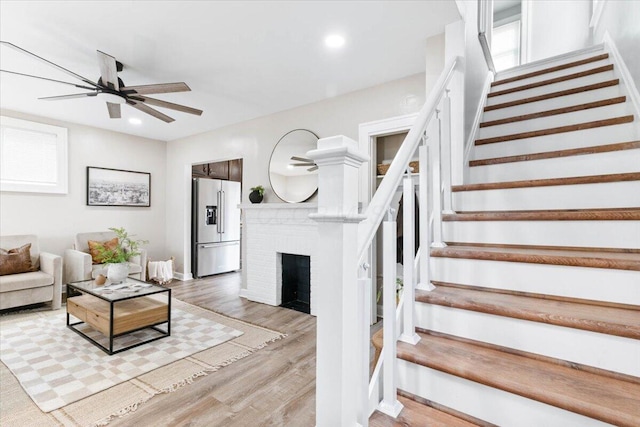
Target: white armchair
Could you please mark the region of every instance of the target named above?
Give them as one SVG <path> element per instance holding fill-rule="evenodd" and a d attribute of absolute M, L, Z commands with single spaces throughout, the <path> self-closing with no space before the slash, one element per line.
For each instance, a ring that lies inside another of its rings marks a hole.
<path fill-rule="evenodd" d="M 35 271 L 14 274 L 0 275 L 0 309 L 4 309 L 38 303 L 51 301 L 51 308 L 55 310 L 61 308 L 62 278 L 62 257 L 48 253 L 40 252 L 37 236 L 33 235 L 0 236 L 0 247 L 7 249 L 17 248 L 29 243 L 31 244 L 30 250 L 31 264 L 36 267 Z"/>
<path fill-rule="evenodd" d="M 106 264 L 93 264 L 91 254 L 90 256 L 88 241 L 93 241 L 104 242 L 116 237 L 116 233 L 109 231 L 99 232 L 80 233 L 76 235 L 73 249 L 66 249 L 64 255 L 64 273 L 65 283 L 69 283 L 96 278 L 100 274 L 106 275 Z M 143 281 L 146 280 L 146 267 L 147 255 L 145 249 L 140 249 L 141 254 L 132 258 L 129 263 L 129 276 Z"/>

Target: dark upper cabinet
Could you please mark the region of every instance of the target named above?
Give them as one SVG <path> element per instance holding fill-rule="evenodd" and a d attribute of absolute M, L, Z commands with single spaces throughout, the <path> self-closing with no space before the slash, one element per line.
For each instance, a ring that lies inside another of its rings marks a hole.
<path fill-rule="evenodd" d="M 197 165 L 192 165 L 192 177 L 203 177 L 207 178 L 229 180 L 238 182 L 242 182 L 242 175 L 243 163 L 242 159 L 236 159 L 234 160 Z"/>
<path fill-rule="evenodd" d="M 229 180 L 229 161 L 223 162 L 209 163 L 209 177 L 215 179 L 220 179 Z"/>
<path fill-rule="evenodd" d="M 229 180 L 238 182 L 242 182 L 242 171 L 243 163 L 242 159 L 235 159 L 229 161 Z"/>
<path fill-rule="evenodd" d="M 200 165 L 193 165 L 192 168 L 192 176 L 197 177 L 208 177 L 209 173 L 209 165 L 207 164 L 202 164 Z"/>

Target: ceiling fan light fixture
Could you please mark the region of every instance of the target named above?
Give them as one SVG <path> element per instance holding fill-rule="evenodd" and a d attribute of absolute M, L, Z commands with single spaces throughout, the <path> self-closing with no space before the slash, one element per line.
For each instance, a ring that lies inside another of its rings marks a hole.
<path fill-rule="evenodd" d="M 104 92 L 99 92 L 98 95 L 99 98 L 106 102 L 117 104 L 125 104 L 127 100 L 123 97 L 112 93 Z"/>
<path fill-rule="evenodd" d="M 138 125 L 142 124 L 142 120 L 138 118 L 133 117 L 128 119 L 129 123 L 134 125 Z"/>

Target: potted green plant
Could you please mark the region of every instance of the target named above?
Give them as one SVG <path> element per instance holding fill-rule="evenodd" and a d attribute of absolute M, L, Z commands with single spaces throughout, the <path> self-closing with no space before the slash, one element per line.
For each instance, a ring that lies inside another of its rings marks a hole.
<path fill-rule="evenodd" d="M 107 264 L 107 276 L 112 283 L 118 283 L 123 281 L 128 276 L 129 270 L 129 261 L 133 257 L 141 254 L 140 249 L 141 245 L 149 243 L 145 240 L 134 240 L 123 227 L 118 228 L 113 227 L 108 229 L 115 233 L 118 239 L 118 245 L 112 246 L 98 245 L 96 248 L 103 264 Z"/>
<path fill-rule="evenodd" d="M 249 195 L 249 200 L 253 203 L 261 203 L 263 199 L 265 190 L 263 186 L 259 185 L 255 187 L 250 188 L 251 192 Z"/>

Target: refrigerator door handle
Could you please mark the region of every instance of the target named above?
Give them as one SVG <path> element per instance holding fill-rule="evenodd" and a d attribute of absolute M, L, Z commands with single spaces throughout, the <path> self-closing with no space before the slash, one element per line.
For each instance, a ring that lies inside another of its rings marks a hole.
<path fill-rule="evenodd" d="M 221 233 L 225 233 L 226 223 L 226 194 L 224 190 L 221 190 L 221 201 L 222 207 L 220 215 L 221 223 Z"/>
<path fill-rule="evenodd" d="M 218 205 L 217 214 L 217 225 L 216 229 L 219 234 L 221 231 L 221 222 L 222 212 L 221 197 L 221 193 L 219 190 L 217 193 L 217 207 Z"/>

